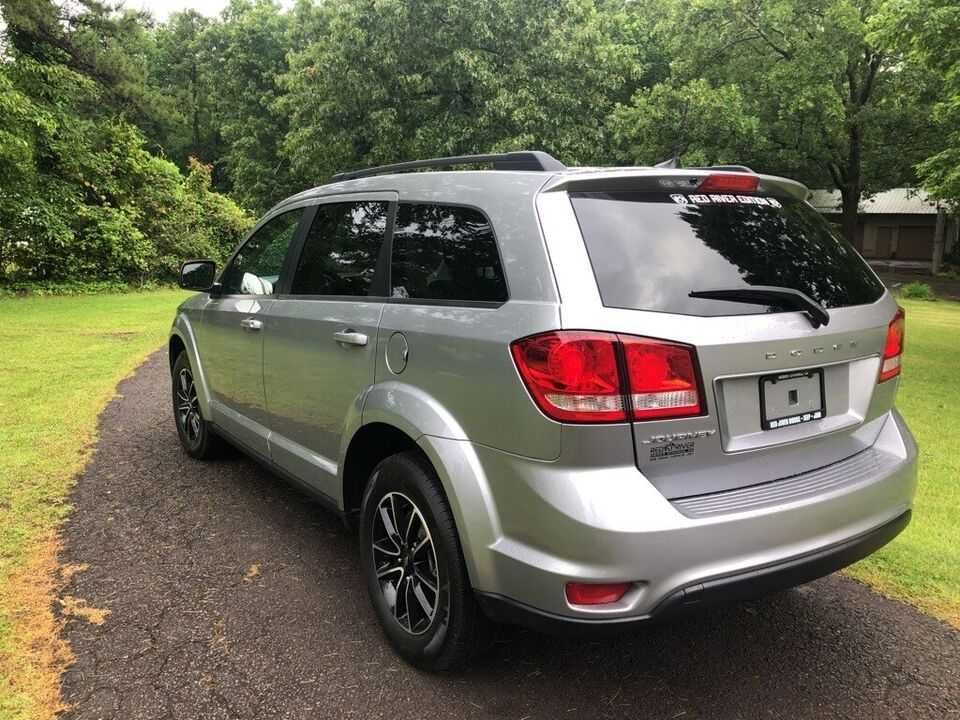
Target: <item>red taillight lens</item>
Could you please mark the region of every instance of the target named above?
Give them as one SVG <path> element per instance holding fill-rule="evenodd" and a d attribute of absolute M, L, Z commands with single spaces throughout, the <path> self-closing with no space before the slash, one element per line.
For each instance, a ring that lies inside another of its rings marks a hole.
<path fill-rule="evenodd" d="M 625 353 L 634 419 L 641 420 L 670 417 L 694 416 L 704 414 L 692 347 L 643 338 L 621 337 Z"/>
<path fill-rule="evenodd" d="M 888 327 L 878 382 L 884 382 L 898 376 L 901 371 L 901 360 L 904 347 L 905 325 L 905 310 L 899 307 Z"/>
<path fill-rule="evenodd" d="M 759 177 L 745 174 L 715 173 L 707 176 L 697 187 L 698 192 L 755 192 L 758 186 Z"/>
<path fill-rule="evenodd" d="M 693 347 L 646 338 L 587 331 L 554 331 L 518 340 L 511 345 L 511 351 L 520 374 L 537 405 L 549 417 L 558 421 L 580 423 L 622 422 L 701 415 L 705 413 Z"/>
<path fill-rule="evenodd" d="M 626 420 L 624 400 L 620 391 L 618 366 L 615 352 L 616 336 L 612 334 L 574 331 L 544 333 L 514 342 L 510 348 L 522 378 L 542 411 L 553 419 L 572 422 L 620 422 Z"/>
<path fill-rule="evenodd" d="M 565 590 L 566 597 L 569 603 L 577 605 L 597 605 L 614 603 L 620 600 L 630 588 L 630 583 L 617 583 L 592 584 L 584 583 L 567 583 Z"/>

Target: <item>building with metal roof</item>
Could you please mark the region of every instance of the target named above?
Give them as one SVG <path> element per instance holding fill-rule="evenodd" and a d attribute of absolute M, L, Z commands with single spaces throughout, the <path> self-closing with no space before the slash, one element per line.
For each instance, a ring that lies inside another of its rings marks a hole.
<path fill-rule="evenodd" d="M 938 204 L 923 191 L 915 188 L 894 188 L 861 198 L 858 211 L 858 222 L 855 245 L 864 257 L 871 261 L 910 264 L 927 264 L 932 261 Z M 807 202 L 834 222 L 839 223 L 841 211 L 841 195 L 837 190 L 811 190 Z M 958 222 L 955 218 L 946 222 L 945 235 L 947 254 L 956 242 Z"/>

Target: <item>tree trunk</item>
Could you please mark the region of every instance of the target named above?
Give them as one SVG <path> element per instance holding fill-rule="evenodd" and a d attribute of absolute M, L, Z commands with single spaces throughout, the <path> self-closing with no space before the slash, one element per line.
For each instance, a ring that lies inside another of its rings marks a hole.
<path fill-rule="evenodd" d="M 940 271 L 942 267 L 944 254 L 945 238 L 946 213 L 942 207 L 938 207 L 933 245 L 933 251 L 931 271 L 933 275 L 937 275 Z"/>
<path fill-rule="evenodd" d="M 852 244 L 856 246 L 856 234 L 858 223 L 858 211 L 860 196 L 859 190 L 854 190 L 848 187 L 841 188 L 842 208 L 841 225 L 844 237 Z"/>

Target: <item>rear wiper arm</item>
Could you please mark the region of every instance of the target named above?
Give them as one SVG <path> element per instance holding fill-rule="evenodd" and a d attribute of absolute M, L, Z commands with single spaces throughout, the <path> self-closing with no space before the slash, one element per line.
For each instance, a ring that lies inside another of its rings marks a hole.
<path fill-rule="evenodd" d="M 829 324 L 830 318 L 829 314 L 823 306 L 802 292 L 794 289 L 775 286 L 754 286 L 730 289 L 722 289 L 695 291 L 689 292 L 689 297 L 749 303 L 765 303 L 773 305 L 788 306 L 804 312 L 814 328 Z"/>

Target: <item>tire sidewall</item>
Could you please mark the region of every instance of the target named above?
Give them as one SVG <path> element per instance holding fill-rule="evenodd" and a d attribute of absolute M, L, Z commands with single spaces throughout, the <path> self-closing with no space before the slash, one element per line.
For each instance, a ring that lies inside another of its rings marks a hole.
<path fill-rule="evenodd" d="M 439 494 L 437 480 L 423 465 L 406 454 L 386 458 L 374 470 L 364 496 L 361 508 L 360 538 L 362 568 L 370 598 L 381 625 L 399 654 L 414 665 L 431 666 L 441 657 L 462 613 L 463 576 L 458 540 L 445 531 L 452 524 L 440 521 L 449 517 L 450 510 Z M 371 545 L 373 528 L 373 516 L 381 499 L 390 492 L 399 492 L 405 495 L 417 506 L 425 521 L 432 538 L 437 559 L 439 581 L 441 590 L 436 616 L 431 627 L 421 635 L 413 635 L 400 626 L 387 604 L 376 575 Z"/>

